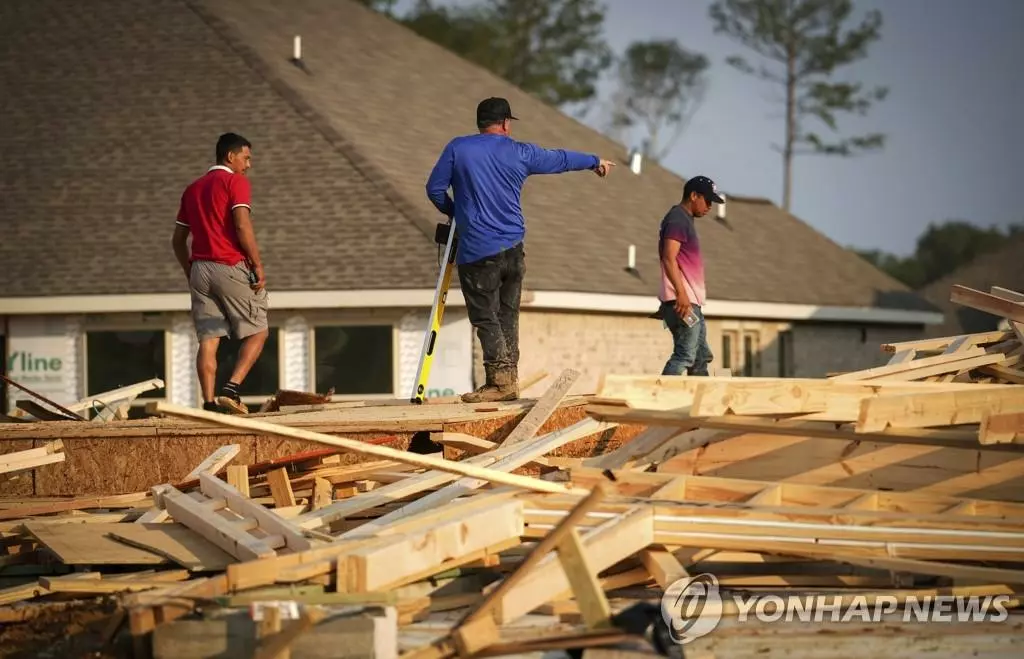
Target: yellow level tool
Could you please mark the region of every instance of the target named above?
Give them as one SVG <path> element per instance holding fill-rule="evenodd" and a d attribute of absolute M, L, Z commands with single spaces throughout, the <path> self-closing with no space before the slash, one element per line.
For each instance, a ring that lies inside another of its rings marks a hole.
<path fill-rule="evenodd" d="M 445 244 L 445 248 L 440 275 L 435 290 L 430 319 L 425 335 L 414 386 L 411 402 L 421 404 L 425 399 L 431 366 L 435 352 L 437 339 L 441 326 L 452 275 L 455 265 L 457 242 L 454 217 L 446 224 L 438 224 L 435 236 L 435 242 Z"/>

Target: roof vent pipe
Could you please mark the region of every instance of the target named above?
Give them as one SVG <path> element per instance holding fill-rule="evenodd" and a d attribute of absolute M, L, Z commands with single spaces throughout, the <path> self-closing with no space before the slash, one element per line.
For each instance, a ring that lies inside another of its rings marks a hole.
<path fill-rule="evenodd" d="M 720 192 L 719 195 L 723 200 L 723 202 L 718 204 L 716 210 L 718 220 L 725 220 L 726 216 L 726 205 L 725 201 L 727 201 L 726 195 Z"/>
<path fill-rule="evenodd" d="M 627 269 L 631 271 L 636 269 L 636 249 L 634 244 L 630 244 L 628 248 Z"/>
<path fill-rule="evenodd" d="M 293 41 L 293 60 L 297 62 L 301 60 L 301 36 L 295 35 Z"/>
<path fill-rule="evenodd" d="M 630 168 L 633 173 L 637 175 L 641 174 L 643 154 L 638 150 L 633 150 L 630 155 Z"/>

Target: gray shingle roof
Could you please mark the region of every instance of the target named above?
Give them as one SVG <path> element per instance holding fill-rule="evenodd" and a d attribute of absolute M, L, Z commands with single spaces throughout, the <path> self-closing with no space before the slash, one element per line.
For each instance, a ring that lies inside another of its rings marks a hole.
<path fill-rule="evenodd" d="M 8 156 L 0 166 L 6 226 L 13 226 L 13 239 L 0 249 L 7 264 L 0 276 L 5 295 L 30 295 L 180 291 L 182 282 L 168 245 L 180 189 L 207 166 L 214 139 L 224 129 L 240 132 L 254 141 L 253 191 L 258 233 L 271 285 L 278 290 L 387 287 L 428 288 L 435 284 L 437 257 L 429 236 L 440 217 L 426 199 L 423 186 L 439 152 L 451 137 L 472 131 L 476 101 L 491 94 L 508 97 L 518 117 L 514 137 L 546 146 L 588 151 L 618 160 L 621 166 L 607 180 L 585 173 L 530 178 L 523 193 L 527 225 L 527 288 L 654 296 L 658 285 L 657 230 L 665 211 L 679 199 L 684 180 L 651 162 L 638 177 L 627 169 L 623 147 L 502 80 L 350 0 L 168 0 L 73 3 L 54 0 L 11 0 L 0 4 L 0 85 L 13 93 L 0 110 L 0 146 Z M 899 283 L 770 203 L 730 196 L 727 227 L 709 218 L 700 222 L 710 298 L 927 310 L 931 307 Z M 44 243 L 60 261 L 40 259 L 13 245 Z M 303 69 L 290 62 L 293 36 L 302 35 Z M 639 277 L 624 271 L 629 244 L 636 244 Z"/>

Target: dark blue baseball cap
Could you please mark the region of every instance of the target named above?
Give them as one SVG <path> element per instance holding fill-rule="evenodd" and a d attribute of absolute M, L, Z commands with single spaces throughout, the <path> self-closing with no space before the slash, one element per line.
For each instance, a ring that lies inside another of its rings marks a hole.
<path fill-rule="evenodd" d="M 717 187 L 715 183 L 709 178 L 705 176 L 696 176 L 686 181 L 683 193 L 684 198 L 689 198 L 691 192 L 695 192 L 703 196 L 709 202 L 725 203 L 724 199 L 718 194 Z"/>
<path fill-rule="evenodd" d="M 506 99 L 498 97 L 491 97 L 480 102 L 477 107 L 477 124 L 483 124 L 500 122 L 506 119 L 518 120 L 518 118 L 513 115 L 509 103 Z"/>

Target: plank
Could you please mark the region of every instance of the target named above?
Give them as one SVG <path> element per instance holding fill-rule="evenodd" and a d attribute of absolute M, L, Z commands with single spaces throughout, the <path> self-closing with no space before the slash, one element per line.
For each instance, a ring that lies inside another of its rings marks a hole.
<path fill-rule="evenodd" d="M 908 349 L 917 351 L 946 350 L 950 344 L 964 335 L 942 337 L 916 340 L 903 342 L 882 344 L 881 348 L 885 352 L 894 353 Z M 1012 332 L 999 330 L 995 331 L 968 334 L 966 344 L 971 346 L 998 343 L 1014 337 Z"/>
<path fill-rule="evenodd" d="M 330 561 L 355 549 L 368 546 L 386 536 L 409 533 L 417 529 L 449 519 L 454 519 L 465 515 L 481 506 L 488 506 L 498 497 L 511 497 L 515 489 L 501 493 L 485 494 L 452 503 L 437 511 L 398 522 L 382 529 L 376 538 L 339 541 L 327 545 L 300 552 L 271 557 L 265 560 L 245 562 L 229 566 L 227 576 L 233 588 L 239 589 L 271 584 L 286 570 L 303 567 L 313 563 L 327 563 L 322 575 L 330 571 Z"/>
<path fill-rule="evenodd" d="M 311 441 L 340 447 L 357 453 L 401 462 L 461 475 L 540 492 L 563 493 L 570 489 L 563 485 L 535 478 L 517 475 L 480 467 L 466 462 L 454 462 L 427 455 L 421 455 L 351 439 L 236 416 L 220 414 L 159 401 L 155 401 L 146 406 L 151 413 L 172 415 L 202 420 L 215 425 L 227 426 L 273 436 Z"/>
<path fill-rule="evenodd" d="M 858 404 L 863 397 L 872 395 L 934 391 L 935 387 L 930 383 L 877 380 L 870 383 L 839 383 L 824 379 L 751 377 L 735 378 L 679 376 L 608 375 L 603 378 L 598 391 L 598 397 L 620 400 L 635 408 L 666 410 L 681 410 L 692 406 L 699 387 L 710 385 L 718 386 L 734 384 L 732 391 L 741 392 L 745 388 L 765 390 L 779 389 L 787 406 L 794 407 L 792 402 L 793 392 L 786 393 L 786 387 L 791 386 L 797 387 L 797 394 L 813 396 L 827 395 L 830 410 L 839 404 L 852 405 L 851 416 L 855 418 Z M 946 390 L 964 389 L 978 391 L 980 387 L 996 390 L 1009 385 L 979 385 L 975 383 L 945 385 Z"/>
<path fill-rule="evenodd" d="M 249 497 L 249 469 L 247 465 L 228 465 L 226 473 L 226 479 L 229 485 L 234 486 L 244 497 Z"/>
<path fill-rule="evenodd" d="M 161 565 L 170 562 L 167 558 L 152 552 L 129 546 L 108 537 L 108 533 L 126 526 L 134 526 L 129 524 L 108 523 L 52 526 L 29 522 L 24 525 L 24 529 L 67 565 Z"/>
<path fill-rule="evenodd" d="M 625 443 L 609 453 L 585 459 L 582 463 L 586 466 L 605 469 L 617 469 L 634 460 L 647 456 L 668 442 L 696 426 L 687 426 L 660 428 L 648 428 L 629 442 Z"/>
<path fill-rule="evenodd" d="M 609 424 L 586 418 L 570 426 L 553 432 L 526 444 L 518 443 L 505 448 L 515 448 L 514 452 L 494 462 L 488 469 L 508 471 L 519 468 L 533 459 L 574 441 L 614 428 L 616 424 Z M 472 478 L 462 478 L 455 482 L 405 505 L 398 509 L 342 535 L 342 537 L 367 535 L 396 520 L 400 519 L 442 506 L 455 499 L 487 485 L 487 480 Z"/>
<path fill-rule="evenodd" d="M 674 582 L 690 575 L 673 553 L 663 548 L 651 548 L 641 552 L 640 557 L 645 569 L 662 589 L 666 589 Z"/>
<path fill-rule="evenodd" d="M 271 471 L 267 473 L 266 478 L 269 485 L 274 502 L 275 507 L 287 507 L 297 505 L 286 468 L 282 467 Z"/>
<path fill-rule="evenodd" d="M 967 358 L 987 355 L 982 347 L 971 347 L 949 354 L 944 354 L 918 359 L 904 361 L 900 363 L 886 365 L 847 373 L 829 378 L 832 381 L 839 382 L 869 380 L 873 378 L 895 375 L 931 366 L 950 366 L 950 370 L 957 369 L 951 363 Z M 961 341 L 966 337 L 960 337 Z"/>
<path fill-rule="evenodd" d="M 313 510 L 318 510 L 325 507 L 331 503 L 333 499 L 333 485 L 327 480 L 319 477 L 314 480 L 314 485 L 311 508 Z"/>
<path fill-rule="evenodd" d="M 612 472 L 616 488 L 622 495 L 643 496 L 654 499 L 718 502 L 751 502 L 749 497 L 770 488 L 778 488 L 778 506 L 883 511 L 909 513 L 922 516 L 943 515 L 947 518 L 968 509 L 972 511 L 969 515 L 992 520 L 1005 520 L 1013 523 L 1024 518 L 1024 504 L 936 495 L 916 492 L 882 492 L 866 489 L 754 480 L 743 478 L 727 478 L 711 476 L 676 475 L 670 473 L 617 470 Z M 610 480 L 603 470 L 577 466 L 570 471 L 571 480 L 583 487 Z M 954 508 L 962 511 L 954 514 Z"/>
<path fill-rule="evenodd" d="M 957 390 L 926 393 L 889 395 L 866 399 L 862 403 L 855 430 L 861 433 L 882 431 L 891 428 L 915 428 L 980 423 L 985 413 L 996 413 L 1024 411 L 1024 388 L 1014 385 L 1007 385 L 1001 390 Z M 943 390 L 950 385 L 942 384 Z"/>
<path fill-rule="evenodd" d="M 645 548 L 654 542 L 654 511 L 648 506 L 638 506 L 585 531 L 581 539 L 591 569 L 599 572 Z M 570 587 L 568 579 L 560 563 L 550 554 L 503 596 L 496 616 L 500 624 L 509 624 L 537 607 L 555 598 Z"/>
<path fill-rule="evenodd" d="M 1008 413 L 984 413 L 981 423 L 979 435 L 979 441 L 988 448 L 997 443 L 1019 443 L 1024 444 L 1024 411 Z"/>
<path fill-rule="evenodd" d="M 564 518 L 557 523 L 553 529 L 542 538 L 516 567 L 513 572 L 485 594 L 484 599 L 463 618 L 462 624 L 470 623 L 476 620 L 495 617 L 495 612 L 499 610 L 505 597 L 514 592 L 535 572 L 535 568 L 550 558 L 550 552 L 557 547 L 562 538 L 605 499 L 609 491 L 605 485 L 599 483 L 592 488 L 587 496 L 578 501 Z"/>
<path fill-rule="evenodd" d="M 1013 321 L 1024 322 L 1024 304 L 1010 300 L 960 285 L 952 285 L 950 301 L 958 304 Z"/>
<path fill-rule="evenodd" d="M 618 407 L 587 406 L 587 414 L 597 419 L 627 423 L 641 423 L 652 426 L 678 427 L 694 425 L 707 429 L 773 435 L 780 435 L 813 438 L 826 438 L 901 444 L 915 444 L 938 447 L 969 449 L 977 448 L 977 431 L 905 428 L 860 433 L 851 427 L 836 428 L 834 423 L 809 421 L 777 420 L 740 415 L 694 419 L 685 414 L 673 411 L 623 409 Z M 596 464 L 596 460 L 583 462 L 588 466 Z M 1006 448 L 1011 452 L 1017 452 L 1017 448 Z"/>
<path fill-rule="evenodd" d="M 163 504 L 174 519 L 198 533 L 229 554 L 241 560 L 250 560 L 274 556 L 276 552 L 269 544 L 254 537 L 203 505 L 169 485 L 159 486 Z"/>
<path fill-rule="evenodd" d="M 1002 380 L 1016 384 L 1024 384 L 1024 370 L 1009 367 L 999 364 L 982 366 L 979 370 L 983 372 L 996 377 Z"/>
<path fill-rule="evenodd" d="M 580 375 L 579 371 L 566 368 L 505 439 L 500 443 L 502 447 L 515 445 L 533 438 L 541 427 L 560 406 L 565 397 Z"/>
<path fill-rule="evenodd" d="M 518 541 L 524 530 L 523 502 L 515 500 L 498 500 L 494 504 L 469 513 L 459 518 L 447 520 L 415 531 L 390 538 L 387 542 L 352 551 L 338 561 L 338 578 L 339 590 L 344 583 L 347 592 L 364 592 L 385 590 L 395 583 L 404 581 L 406 577 L 434 568 L 446 561 L 512 540 Z"/>
<path fill-rule="evenodd" d="M 173 523 L 154 524 L 121 524 L 110 530 L 108 535 L 119 541 L 164 557 L 192 571 L 222 571 L 237 560 L 232 556 L 184 525 Z"/>
<path fill-rule="evenodd" d="M 208 474 L 200 474 L 200 484 L 203 494 L 212 499 L 224 499 L 229 509 L 240 517 L 255 519 L 260 529 L 270 534 L 280 535 L 284 540 L 287 547 L 295 552 L 311 548 L 311 542 L 294 523 L 286 520 L 274 512 L 260 505 L 245 497 L 236 489 L 212 475 Z"/>
<path fill-rule="evenodd" d="M 968 565 L 900 558 L 867 558 L 840 554 L 835 557 L 835 561 L 866 567 L 934 576 L 944 576 L 959 580 L 973 581 L 986 584 L 1007 584 L 1020 585 L 1024 584 L 1024 570 L 1019 570 Z"/>
<path fill-rule="evenodd" d="M 181 481 L 186 483 L 198 479 L 202 473 L 215 474 L 219 473 L 240 451 L 242 447 L 238 444 L 229 444 L 218 448 L 198 465 L 186 476 Z"/>
<path fill-rule="evenodd" d="M 63 452 L 33 457 L 22 457 L 17 454 L 6 454 L 0 457 L 0 474 L 34 469 L 38 467 L 53 464 L 60 463 L 65 461 L 65 454 Z"/>
<path fill-rule="evenodd" d="M 35 401 L 30 399 L 20 399 L 15 404 L 18 409 L 32 416 L 41 421 L 59 421 L 82 420 L 80 416 L 71 417 L 59 412 L 52 411 Z"/>
<path fill-rule="evenodd" d="M 610 605 L 594 570 L 589 561 L 586 550 L 575 528 L 570 528 L 557 545 L 557 557 L 576 600 L 583 620 L 587 627 L 593 629 L 610 627 Z"/>
<path fill-rule="evenodd" d="M 916 350 L 912 349 L 904 349 L 894 354 L 894 356 L 888 361 L 888 365 L 892 365 L 899 364 L 913 360 L 916 355 Z"/>

